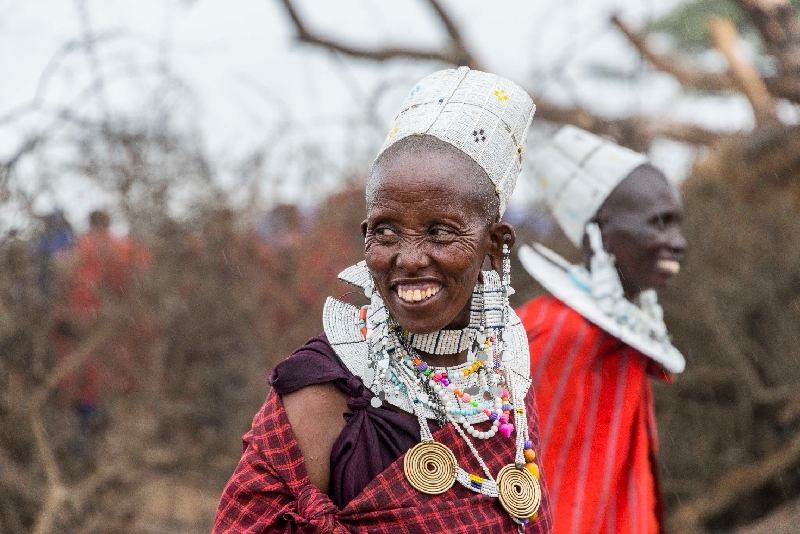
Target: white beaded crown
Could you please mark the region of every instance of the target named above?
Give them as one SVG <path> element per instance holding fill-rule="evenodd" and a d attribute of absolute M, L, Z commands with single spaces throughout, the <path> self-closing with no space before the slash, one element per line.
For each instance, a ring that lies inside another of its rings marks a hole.
<path fill-rule="evenodd" d="M 646 157 L 573 126 L 568 125 L 560 129 L 549 144 L 537 153 L 536 174 L 554 216 L 570 240 L 577 246 L 581 246 L 586 224 L 597 212 L 613 189 L 635 169 L 649 161 Z"/>
<path fill-rule="evenodd" d="M 500 215 L 504 212 L 522 166 L 522 154 L 529 126 L 534 116 L 535 107 L 529 95 L 515 83 L 495 75 L 460 67 L 436 72 L 418 82 L 407 97 L 378 155 L 400 140 L 412 135 L 430 135 L 450 144 L 468 155 L 483 168 L 494 185 L 500 200 Z"/>

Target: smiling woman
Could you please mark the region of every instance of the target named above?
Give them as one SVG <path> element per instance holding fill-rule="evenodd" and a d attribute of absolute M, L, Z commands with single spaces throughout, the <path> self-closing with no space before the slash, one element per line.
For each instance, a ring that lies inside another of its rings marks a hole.
<path fill-rule="evenodd" d="M 339 277 L 363 289 L 371 304 L 360 309 L 330 298 L 323 314 L 324 335 L 312 339 L 276 368 L 270 380 L 273 389 L 245 438 L 245 452 L 220 501 L 214 532 L 475 532 L 551 532 L 549 497 L 538 467 L 538 425 L 524 328 L 507 301 L 511 291 L 509 253 L 515 238 L 513 227 L 500 219 L 520 171 L 524 144 L 534 108 L 529 96 L 509 80 L 464 68 L 434 73 L 414 86 L 374 164 L 366 187 L 367 215 L 361 229 L 365 239 L 365 261 L 345 270 Z M 480 270 L 488 257 L 492 270 Z"/>

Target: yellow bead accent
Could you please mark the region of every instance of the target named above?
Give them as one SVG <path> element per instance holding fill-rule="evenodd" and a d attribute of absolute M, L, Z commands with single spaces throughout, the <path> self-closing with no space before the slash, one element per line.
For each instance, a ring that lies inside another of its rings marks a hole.
<path fill-rule="evenodd" d="M 468 376 L 470 374 L 470 370 L 468 369 L 464 369 L 463 372 L 464 376 Z"/>
<path fill-rule="evenodd" d="M 476 475 L 472 474 L 470 474 L 470 480 L 474 482 L 480 483 L 482 484 L 483 483 L 483 479 L 480 477 Z"/>
<path fill-rule="evenodd" d="M 539 516 L 538 512 L 537 512 L 530 516 L 529 520 L 533 521 L 537 520 Z"/>
<path fill-rule="evenodd" d="M 539 468 L 537 464 L 532 462 L 530 463 L 526 463 L 524 467 L 538 480 L 540 476 L 540 472 Z"/>
<path fill-rule="evenodd" d="M 535 461 L 536 457 L 536 456 L 535 452 L 531 449 L 525 449 L 524 452 L 524 456 L 526 463 L 531 463 Z"/>
<path fill-rule="evenodd" d="M 496 91 L 498 90 L 494 91 L 494 95 L 497 97 L 498 101 L 508 100 L 508 95 L 506 95 L 504 90 L 502 90 Z"/>

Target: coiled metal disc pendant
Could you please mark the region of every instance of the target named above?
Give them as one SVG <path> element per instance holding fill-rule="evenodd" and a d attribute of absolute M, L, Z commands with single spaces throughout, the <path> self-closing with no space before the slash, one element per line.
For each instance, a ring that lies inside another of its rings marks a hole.
<path fill-rule="evenodd" d="M 500 502 L 504 509 L 512 516 L 518 518 L 528 518 L 538 511 L 541 501 L 541 487 L 535 476 L 526 469 L 519 469 L 513 464 L 509 464 L 501 469 L 497 477 L 497 489 Z"/>
<path fill-rule="evenodd" d="M 431 495 L 441 494 L 450 489 L 456 481 L 457 473 L 457 466 L 455 456 L 449 448 L 442 444 L 435 442 L 421 442 L 409 450 L 404 459 L 404 474 L 410 485 L 420 492 Z"/>

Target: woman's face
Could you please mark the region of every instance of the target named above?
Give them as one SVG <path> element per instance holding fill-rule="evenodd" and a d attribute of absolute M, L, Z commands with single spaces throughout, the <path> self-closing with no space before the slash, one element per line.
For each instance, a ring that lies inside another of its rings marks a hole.
<path fill-rule="evenodd" d="M 678 272 L 687 245 L 680 228 L 683 216 L 682 205 L 674 190 L 660 171 L 650 166 L 644 166 L 635 170 L 617 186 L 600 209 L 597 218 L 601 227 L 605 249 L 615 256 L 616 264 L 626 296 L 631 299 L 644 289 L 661 288 Z"/>
<path fill-rule="evenodd" d="M 487 190 L 479 180 L 486 181 L 492 187 L 487 176 L 466 155 L 400 151 L 370 178 L 375 180 L 367 219 L 361 224 L 365 240 L 365 259 L 376 285 L 390 313 L 402 327 L 416 334 L 428 333 L 444 328 L 464 328 L 468 325 L 471 294 L 487 255 L 491 256 L 493 265 L 498 269 L 502 256 L 502 242 L 504 234 L 513 235 L 513 229 L 506 223 L 493 223 L 487 218 L 484 196 L 477 192 Z"/>

